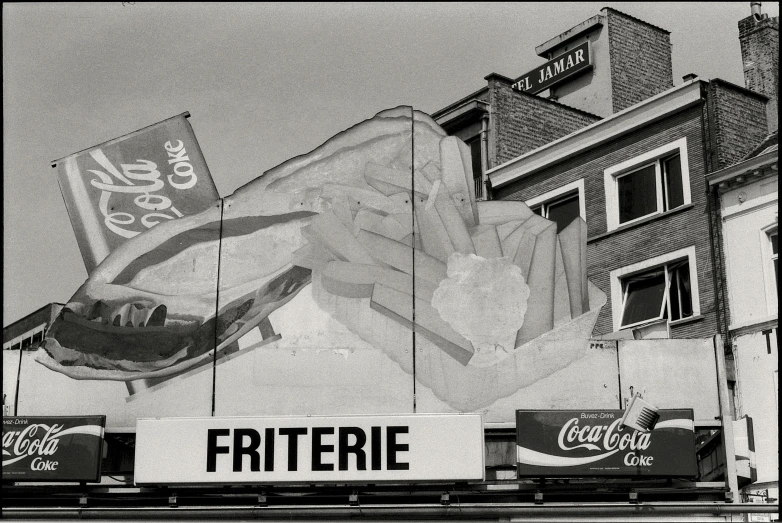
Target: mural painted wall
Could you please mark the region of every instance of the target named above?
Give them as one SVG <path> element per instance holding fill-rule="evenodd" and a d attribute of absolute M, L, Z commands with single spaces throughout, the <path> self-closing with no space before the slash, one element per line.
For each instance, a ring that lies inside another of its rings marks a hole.
<path fill-rule="evenodd" d="M 606 296 L 586 278 L 586 225 L 579 219 L 557 235 L 556 226 L 517 201 L 475 201 L 469 150 L 458 138 L 448 136 L 430 117 L 407 106 L 387 110 L 339 134 L 311 152 L 285 162 L 200 213 L 162 223 L 119 246 L 88 276 L 50 328 L 32 366 L 23 360 L 20 382 L 49 384 L 20 394 L 18 415 L 101 411 L 108 413 L 107 427 L 133 427 L 137 417 L 163 416 L 481 412 L 486 421 L 513 421 L 516 408 L 620 408 L 617 342 L 596 343 L 588 340 Z M 713 351 L 709 340 L 676 340 L 694 346 L 688 354 Z"/>

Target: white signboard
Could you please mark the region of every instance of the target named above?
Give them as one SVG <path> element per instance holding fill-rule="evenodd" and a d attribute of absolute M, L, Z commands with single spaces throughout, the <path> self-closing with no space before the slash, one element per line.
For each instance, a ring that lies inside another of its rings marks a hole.
<path fill-rule="evenodd" d="M 439 481 L 484 480 L 484 437 L 482 417 L 476 414 L 434 415 L 416 415 L 268 417 L 188 418 L 138 419 L 135 464 L 135 484 L 267 484 L 287 482 L 305 483 L 320 482 Z"/>

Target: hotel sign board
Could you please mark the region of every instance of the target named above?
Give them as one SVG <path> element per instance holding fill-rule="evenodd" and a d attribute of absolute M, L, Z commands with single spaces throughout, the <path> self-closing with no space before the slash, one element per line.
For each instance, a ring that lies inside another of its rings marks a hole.
<path fill-rule="evenodd" d="M 218 200 L 219 196 L 186 113 L 176 116 L 53 162 L 53 167 L 57 167 L 59 184 L 87 271 L 91 272 L 108 254 L 127 241 L 160 223 L 200 212 Z"/>
<path fill-rule="evenodd" d="M 534 95 L 556 84 L 565 79 L 592 67 L 589 42 L 587 41 L 556 57 L 537 68 L 525 74 L 516 80 L 512 85 L 514 89 Z"/>
<path fill-rule="evenodd" d="M 518 477 L 588 477 L 615 476 L 694 477 L 697 473 L 693 415 L 693 409 L 659 410 L 660 419 L 652 431 L 644 433 L 619 425 L 624 411 L 620 410 L 520 410 L 516 411 Z"/>
<path fill-rule="evenodd" d="M 2 481 L 44 481 L 48 482 L 67 481 L 100 481 L 100 469 L 106 416 L 44 417 L 4 417 L 2 433 Z"/>
<path fill-rule="evenodd" d="M 238 484 L 382 482 L 419 481 L 479 481 L 484 479 L 484 437 L 482 417 L 478 414 L 414 415 L 271 417 L 179 418 L 138 419 L 135 464 L 135 481 L 137 485 L 184 484 Z"/>

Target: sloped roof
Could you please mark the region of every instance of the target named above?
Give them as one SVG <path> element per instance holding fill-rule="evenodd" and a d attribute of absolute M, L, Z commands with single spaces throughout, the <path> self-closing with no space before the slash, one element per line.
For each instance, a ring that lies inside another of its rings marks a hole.
<path fill-rule="evenodd" d="M 773 152 L 778 150 L 778 131 L 774 131 L 774 132 L 766 136 L 760 144 L 748 154 L 742 160 L 750 159 L 767 153 Z"/>

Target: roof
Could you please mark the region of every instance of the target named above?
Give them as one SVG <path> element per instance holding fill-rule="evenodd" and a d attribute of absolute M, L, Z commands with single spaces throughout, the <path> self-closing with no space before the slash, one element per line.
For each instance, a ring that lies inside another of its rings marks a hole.
<path fill-rule="evenodd" d="M 730 189 L 751 180 L 745 176 L 750 173 L 756 177 L 770 174 L 776 172 L 778 161 L 778 131 L 775 131 L 764 138 L 757 147 L 737 163 L 715 172 L 708 174 L 706 178 L 710 187 L 718 186 L 722 190 Z"/>
<path fill-rule="evenodd" d="M 773 152 L 778 150 L 778 130 L 770 134 L 765 137 L 763 141 L 759 145 L 743 158 L 743 160 L 749 159 L 755 157 L 768 153 Z"/>
<path fill-rule="evenodd" d="M 546 59 L 549 52 L 564 45 L 568 42 L 602 25 L 604 16 L 602 15 L 596 15 L 567 30 L 539 45 L 535 49 L 536 54 Z"/>
<path fill-rule="evenodd" d="M 628 14 L 611 7 L 604 7 L 601 11 L 611 11 L 633 20 L 665 33 L 667 34 L 671 34 L 670 31 L 650 23 Z"/>
<path fill-rule="evenodd" d="M 721 85 L 742 93 L 749 96 L 752 96 L 761 100 L 766 101 L 771 100 L 768 96 L 740 85 L 736 84 L 720 78 L 713 78 L 709 80 L 709 84 Z"/>
<path fill-rule="evenodd" d="M 488 87 L 486 86 L 440 109 L 430 114 L 431 117 L 435 119 L 445 114 L 451 110 L 473 99 L 477 98 L 483 94 L 488 91 Z"/>

